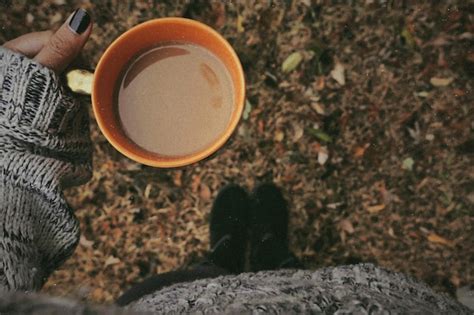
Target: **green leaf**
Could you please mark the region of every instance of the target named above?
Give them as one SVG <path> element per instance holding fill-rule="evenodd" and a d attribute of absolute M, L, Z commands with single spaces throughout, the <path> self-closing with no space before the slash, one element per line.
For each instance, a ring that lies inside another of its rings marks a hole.
<path fill-rule="evenodd" d="M 301 62 L 303 59 L 303 57 L 301 53 L 299 52 L 295 52 L 291 54 L 285 59 L 285 60 L 282 65 L 282 72 L 284 73 L 288 73 L 292 71 L 297 68 L 297 67 Z"/>
<path fill-rule="evenodd" d="M 308 128 L 307 131 L 310 134 L 315 137 L 324 142 L 328 142 L 329 143 L 333 141 L 332 137 L 328 135 L 328 134 L 321 130 L 320 129 Z"/>
<path fill-rule="evenodd" d="M 246 99 L 245 106 L 242 117 L 243 117 L 244 120 L 247 120 L 249 117 L 250 113 L 252 109 L 252 104 L 247 100 Z"/>
<path fill-rule="evenodd" d="M 414 37 L 408 29 L 407 27 L 404 27 L 401 33 L 401 35 L 404 39 L 406 43 L 410 48 L 414 48 L 416 45 L 416 43 Z"/>
<path fill-rule="evenodd" d="M 404 160 L 402 164 L 402 167 L 403 169 L 411 171 L 413 168 L 414 164 L 414 160 L 410 157 L 409 157 L 405 159 Z"/>

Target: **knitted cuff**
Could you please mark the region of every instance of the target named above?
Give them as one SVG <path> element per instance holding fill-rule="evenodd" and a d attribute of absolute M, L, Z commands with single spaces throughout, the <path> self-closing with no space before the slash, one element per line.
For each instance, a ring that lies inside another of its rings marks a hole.
<path fill-rule="evenodd" d="M 0 156 L 0 167 L 7 176 L 18 184 L 28 183 L 39 190 L 58 191 L 65 187 L 82 183 L 90 177 L 91 169 L 92 150 L 89 136 L 88 117 L 88 110 L 62 89 L 55 73 L 41 65 L 21 55 L 0 47 Z"/>
<path fill-rule="evenodd" d="M 11 51 L 5 48 L 0 47 L 0 123 L 8 127 L 27 128 L 34 131 L 36 135 L 45 137 L 49 135 L 55 134 L 67 125 L 66 122 L 77 108 L 73 99 L 62 91 L 56 75 L 49 69 L 22 55 Z"/>

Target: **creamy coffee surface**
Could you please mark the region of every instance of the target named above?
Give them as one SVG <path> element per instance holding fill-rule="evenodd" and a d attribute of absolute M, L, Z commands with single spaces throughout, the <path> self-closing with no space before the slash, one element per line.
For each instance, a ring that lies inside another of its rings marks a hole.
<path fill-rule="evenodd" d="M 218 58 L 205 48 L 188 43 L 174 42 L 155 47 L 141 54 L 132 61 L 123 75 L 116 92 L 119 116 L 123 127 L 128 137 L 139 146 L 148 151 L 167 156 L 182 156 L 198 152 L 215 141 L 225 130 L 229 123 L 233 108 L 233 87 L 230 75 L 222 62 Z"/>

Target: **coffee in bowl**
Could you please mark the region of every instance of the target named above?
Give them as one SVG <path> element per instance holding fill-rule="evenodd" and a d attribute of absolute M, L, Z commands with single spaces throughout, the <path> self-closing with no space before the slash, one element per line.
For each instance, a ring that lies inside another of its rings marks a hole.
<path fill-rule="evenodd" d="M 217 139 L 225 130 L 229 123 L 233 107 L 233 84 L 230 75 L 221 60 L 204 47 L 191 43 L 175 41 L 161 44 L 137 55 L 125 69 L 116 89 L 116 100 L 118 112 L 124 131 L 130 139 L 145 150 L 167 156 L 181 156 L 191 154 L 203 149 Z"/>
<path fill-rule="evenodd" d="M 204 159 L 214 153 L 227 141 L 234 131 L 242 115 L 245 99 L 245 83 L 243 70 L 237 55 L 228 42 L 213 29 L 197 21 L 181 18 L 172 17 L 151 20 L 135 26 L 118 37 L 106 50 L 100 59 L 95 71 L 92 87 L 92 103 L 95 118 L 100 129 L 110 144 L 127 157 L 140 163 L 156 167 L 178 167 L 191 164 Z"/>

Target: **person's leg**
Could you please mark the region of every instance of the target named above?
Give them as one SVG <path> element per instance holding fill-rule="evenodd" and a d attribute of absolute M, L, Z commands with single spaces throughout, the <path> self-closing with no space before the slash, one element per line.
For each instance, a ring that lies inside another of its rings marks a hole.
<path fill-rule="evenodd" d="M 245 259 L 245 254 L 247 242 L 247 224 L 248 212 L 250 208 L 250 200 L 245 190 L 235 185 L 230 185 L 223 188 L 219 193 L 215 200 L 211 211 L 210 234 L 210 252 L 207 258 L 202 262 L 188 269 L 174 271 L 153 276 L 134 286 L 117 299 L 116 304 L 123 306 L 137 300 L 145 295 L 150 294 L 163 288 L 177 283 L 186 282 L 207 278 L 212 278 L 232 273 L 239 273 L 243 271 Z"/>
<path fill-rule="evenodd" d="M 281 268 L 304 268 L 304 266 L 288 248 L 288 211 L 287 204 L 280 190 L 273 184 L 262 184 L 255 189 L 253 193 L 253 208 L 250 216 L 251 248 L 250 263 L 253 271 L 280 269 Z"/>

